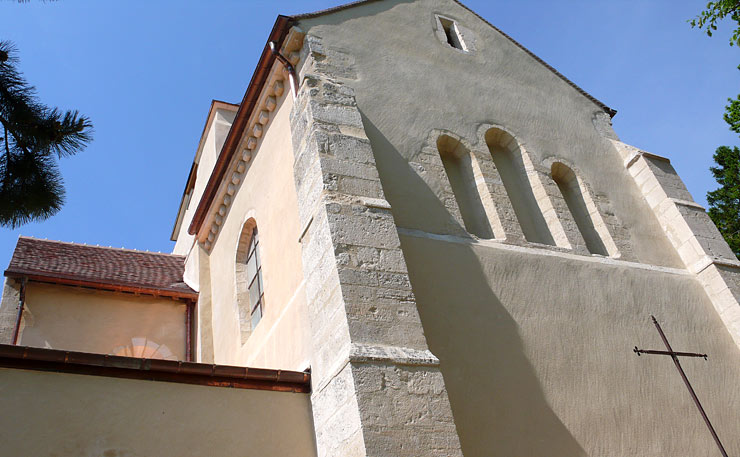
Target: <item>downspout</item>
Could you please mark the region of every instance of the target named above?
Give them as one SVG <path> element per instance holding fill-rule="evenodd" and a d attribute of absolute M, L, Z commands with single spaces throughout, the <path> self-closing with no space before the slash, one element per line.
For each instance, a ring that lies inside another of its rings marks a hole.
<path fill-rule="evenodd" d="M 25 299 L 25 290 L 27 279 L 25 276 L 21 278 L 20 287 L 20 302 L 17 315 L 12 341 L 12 345 L 17 345 L 20 330 L 20 326 L 24 309 Z"/>
<path fill-rule="evenodd" d="M 188 300 L 186 304 L 186 361 L 191 362 L 193 361 L 192 352 L 193 352 L 192 335 L 193 319 L 193 315 L 194 305 L 192 301 Z"/>
<path fill-rule="evenodd" d="M 298 91 L 298 80 L 295 68 L 286 57 L 281 54 L 279 50 L 275 41 L 270 41 L 269 46 L 272 53 L 281 62 L 288 72 L 292 90 L 291 92 L 294 98 L 294 100 L 296 96 Z"/>

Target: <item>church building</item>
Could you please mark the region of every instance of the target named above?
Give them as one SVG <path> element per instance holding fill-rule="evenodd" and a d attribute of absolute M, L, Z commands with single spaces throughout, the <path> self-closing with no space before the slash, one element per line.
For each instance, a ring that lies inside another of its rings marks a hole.
<path fill-rule="evenodd" d="M 457 0 L 365 0 L 314 13 L 277 17 L 240 104 L 212 101 L 171 232 L 174 252 L 164 254 L 20 237 L 6 271 L 0 314 L 0 456 L 96 456 L 507 457 L 708 456 L 740 455 L 740 265 L 701 205 L 695 202 L 666 157 L 623 143 L 611 126 L 615 112 Z"/>

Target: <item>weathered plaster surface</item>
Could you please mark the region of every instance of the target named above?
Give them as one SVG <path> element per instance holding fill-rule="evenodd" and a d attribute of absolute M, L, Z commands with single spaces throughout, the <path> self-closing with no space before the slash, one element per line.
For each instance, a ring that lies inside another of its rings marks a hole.
<path fill-rule="evenodd" d="M 326 48 L 346 55 L 345 73 L 358 76 L 346 82 L 356 91 L 358 107 L 374 152 L 383 187 L 398 226 L 438 233 L 455 234 L 449 223 L 450 212 L 413 164 L 424 148 L 428 135 L 435 130 L 451 132 L 465 140 L 474 149 L 487 150 L 478 129 L 485 124 L 502 126 L 516 138 L 527 152 L 536 171 L 547 158 L 561 158 L 580 167 L 581 179 L 593 189 L 594 197 L 605 216 L 612 216 L 619 229 L 612 233 L 616 244 L 629 243 L 636 260 L 657 265 L 677 266 L 681 263 L 621 162 L 621 158 L 603 131 L 611 127 L 605 122 L 594 123 L 601 109 L 506 38 L 456 3 L 444 0 L 402 1 L 371 2 L 326 16 L 301 21 L 300 26 L 310 35 L 321 37 Z M 475 53 L 460 52 L 435 37 L 436 13 L 456 20 L 475 36 Z M 403 33 L 377 33 L 383 29 L 403 30 Z"/>
<path fill-rule="evenodd" d="M 740 337 L 740 272 L 713 228 L 668 164 L 642 153 L 629 160 L 602 109 L 462 6 L 446 0 L 397 1 L 370 3 L 300 22 L 309 50 L 315 42 L 315 56 L 302 62 L 303 83 L 326 88 L 311 79 L 311 73 L 330 73 L 347 93 L 353 93 L 362 123 L 354 126 L 338 109 L 322 121 L 365 132 L 374 153 L 361 164 L 375 164 L 382 187 L 354 187 L 356 193 L 387 199 L 399 233 L 418 311 L 430 349 L 439 359 L 463 452 L 467 455 L 646 455 L 714 455 L 716 450 L 670 360 L 635 356 L 633 346 L 662 349 L 648 316 L 655 313 L 677 348 L 710 353 L 710 361 L 690 360 L 683 364 L 699 392 L 731 453 L 740 451 L 734 428 L 739 404 L 740 352 L 732 339 Z M 489 193 L 504 236 L 482 242 L 467 232 L 437 148 L 438 135 L 446 135 L 465 145 L 478 165 L 477 192 Z M 500 128 L 516 140 L 525 174 L 553 242 L 526 242 L 486 140 L 490 127 Z M 551 174 L 554 161 L 566 164 L 575 171 L 586 209 L 602 234 L 610 258 L 588 255 L 584 240 Z M 474 52 L 462 52 L 438 38 L 436 13 L 459 22 L 475 45 Z M 307 272 L 313 264 L 327 276 L 338 265 L 340 284 L 351 276 L 341 274 L 342 265 L 364 265 L 349 253 L 335 249 L 336 261 L 312 261 L 303 250 Z M 344 173 L 323 174 L 325 192 L 341 191 Z M 350 387 L 359 374 L 336 369 L 331 382 Z M 344 330 L 331 342 L 346 351 L 340 342 L 353 328 L 334 315 L 326 326 L 339 325 Z M 355 385 L 344 408 L 361 408 L 362 390 Z M 370 225 L 356 230 L 376 240 L 388 240 L 388 230 L 372 230 Z M 321 303 L 336 299 L 336 288 L 315 290 Z M 346 422 L 345 430 L 366 429 L 362 417 Z M 339 138 L 330 136 L 323 142 L 330 151 Z M 311 235 L 317 220 L 303 217 Z M 314 396 L 315 418 L 321 404 L 318 392 Z M 360 442 L 356 435 L 347 434 L 344 443 Z M 320 449 L 324 424 L 317 420 Z M 336 202 L 336 211 L 343 215 L 345 202 Z M 328 421 L 325 434 L 338 432 Z M 385 34 L 377 30 L 404 30 Z"/>
<path fill-rule="evenodd" d="M 631 348 L 665 349 L 648 316 L 657 316 L 675 350 L 709 353 L 709 360 L 686 358 L 681 362 L 731 456 L 740 452 L 740 439 L 737 433 L 737 412 L 740 408 L 740 353 L 699 283 L 691 274 L 677 270 L 637 268 L 625 262 L 555 253 L 544 255 L 534 249 L 498 247 L 495 242 L 475 243 L 460 238 L 447 240 L 404 231 L 401 239 L 430 350 L 438 356 L 465 455 L 539 456 L 614 455 L 655 456 L 675 455 L 712 456 L 718 454 L 714 443 L 669 357 L 635 355 Z"/>
<path fill-rule="evenodd" d="M 168 298 L 157 298 L 61 286 L 48 285 L 30 282 L 26 287 L 26 299 L 18 344 L 23 346 L 42 347 L 84 352 L 111 354 L 121 347 L 132 346 L 132 338 L 144 338 L 154 346 L 165 345 L 177 360 L 185 360 L 185 304 Z"/>
<path fill-rule="evenodd" d="M 293 156 L 290 131 L 289 116 L 292 106 L 292 97 L 285 93 L 272 113 L 269 128 L 265 130 L 258 147 L 253 151 L 228 209 L 207 258 L 210 284 L 210 319 L 215 363 L 271 368 L 302 370 L 308 368 L 308 352 L 306 311 L 301 260 L 300 230 L 298 218 L 298 206 L 293 174 Z M 243 345 L 239 324 L 236 294 L 236 259 L 237 247 L 244 224 L 250 218 L 254 218 L 260 235 L 260 251 L 265 291 L 264 316 Z"/>
<path fill-rule="evenodd" d="M 309 398 L 304 394 L 197 386 L 173 383 L 8 369 L 0 369 L 0 409 L 5 412 L 0 418 L 0 432 L 1 454 L 10 456 L 67 457 L 135 457 L 158 456 L 198 457 L 203 456 L 284 456 L 311 457 L 316 456 Z"/>

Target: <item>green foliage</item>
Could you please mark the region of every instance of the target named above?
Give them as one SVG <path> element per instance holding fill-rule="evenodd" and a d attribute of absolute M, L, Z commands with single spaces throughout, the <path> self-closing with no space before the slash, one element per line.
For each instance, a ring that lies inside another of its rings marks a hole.
<path fill-rule="evenodd" d="M 740 0 L 718 0 L 707 3 L 706 10 L 702 11 L 696 18 L 688 21 L 692 27 L 704 28 L 707 35 L 711 37 L 713 32 L 717 30 L 717 22 L 729 16 L 737 25 L 730 40 L 730 45 L 736 45 L 740 46 Z"/>
<path fill-rule="evenodd" d="M 716 190 L 707 193 L 707 200 L 710 206 L 709 215 L 737 257 L 740 259 L 740 149 L 736 147 L 721 146 L 716 151 L 713 157 L 717 166 L 709 168 L 721 187 Z"/>
<path fill-rule="evenodd" d="M 56 159 L 72 155 L 83 149 L 91 141 L 92 125 L 89 119 L 74 111 L 62 112 L 56 108 L 50 108 L 40 103 L 36 98 L 35 89 L 27 83 L 16 67 L 18 60 L 16 51 L 10 42 L 0 42 L 0 123 L 2 127 L 0 134 L 0 203 L 0 226 L 17 227 L 33 220 L 43 220 L 57 213 L 64 203 L 64 190 Z"/>
<path fill-rule="evenodd" d="M 735 99 L 727 98 L 730 103 L 726 108 L 725 113 L 723 117 L 726 122 L 730 125 L 730 130 L 736 133 L 740 134 L 740 95 Z"/>

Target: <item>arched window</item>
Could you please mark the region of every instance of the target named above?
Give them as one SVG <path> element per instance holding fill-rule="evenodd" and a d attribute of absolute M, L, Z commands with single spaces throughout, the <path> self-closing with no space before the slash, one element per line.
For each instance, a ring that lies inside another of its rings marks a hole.
<path fill-rule="evenodd" d="M 236 292 L 239 317 L 239 325 L 243 343 L 261 320 L 264 310 L 264 288 L 262 280 L 262 269 L 260 260 L 258 231 L 254 219 L 249 219 L 244 225 L 237 250 L 236 263 Z"/>
<path fill-rule="evenodd" d="M 578 178 L 571 168 L 559 162 L 554 162 L 551 167 L 551 175 L 558 187 L 590 253 L 606 256 L 616 254 L 616 248 L 595 205 L 586 190 L 582 188 Z"/>
<path fill-rule="evenodd" d="M 457 140 L 447 135 L 441 135 L 436 142 L 442 161 L 445 170 L 461 214 L 466 230 L 470 233 L 484 239 L 493 239 L 493 232 L 477 186 L 470 152 Z"/>
<path fill-rule="evenodd" d="M 510 201 L 522 231 L 527 241 L 544 244 L 555 245 L 555 241 L 538 203 L 527 175 L 523 160 L 522 152 L 514 138 L 506 132 L 497 128 L 492 128 L 486 132 L 485 139 L 495 165 Z M 542 190 L 540 194 L 545 195 Z"/>

